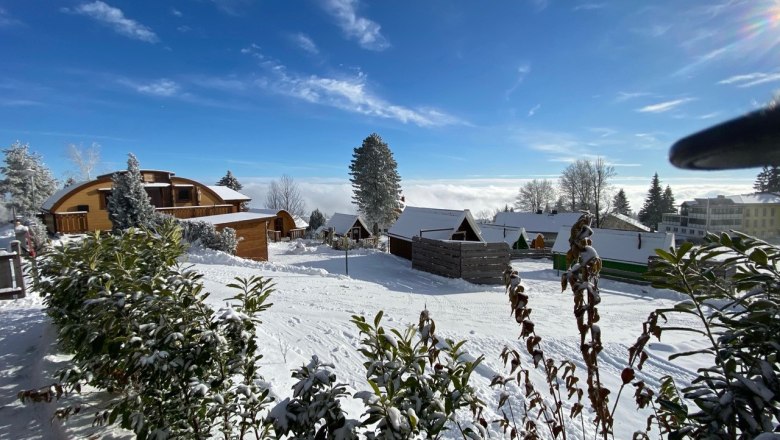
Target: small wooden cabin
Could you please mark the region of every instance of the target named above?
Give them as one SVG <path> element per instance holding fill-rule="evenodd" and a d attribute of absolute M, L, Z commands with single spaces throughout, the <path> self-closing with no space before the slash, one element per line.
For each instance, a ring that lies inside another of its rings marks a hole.
<path fill-rule="evenodd" d="M 499 243 L 503 242 L 508 244 L 511 249 L 529 249 L 531 241 L 526 233 L 524 228 L 490 224 L 479 224 L 480 231 L 485 242 L 490 243 Z"/>
<path fill-rule="evenodd" d="M 152 205 L 160 212 L 182 219 L 239 212 L 242 203 L 252 199 L 225 186 L 209 186 L 193 180 L 176 176 L 173 172 L 156 170 L 141 170 L 142 181 Z M 47 199 L 42 206 L 42 215 L 49 233 L 82 233 L 99 230 L 109 230 L 113 227 L 107 212 L 108 199 L 112 190 L 112 174 L 104 174 L 91 181 L 74 184 L 58 191 Z"/>
<path fill-rule="evenodd" d="M 530 237 L 535 237 L 541 233 L 547 241 L 547 246 L 550 246 L 555 241 L 557 233 L 561 227 L 574 225 L 581 215 L 581 213 L 558 213 L 554 211 L 550 213 L 540 212 L 541 213 L 526 212 L 500 212 L 496 214 L 493 224 L 502 226 L 523 227 Z"/>
<path fill-rule="evenodd" d="M 602 260 L 602 273 L 620 278 L 635 279 L 642 279 L 642 275 L 648 270 L 649 259 L 656 256 L 655 249 L 662 249 L 667 251 L 676 244 L 674 233 L 626 231 L 594 228 L 591 238 L 595 249 Z M 570 248 L 569 239 L 571 227 L 560 228 L 557 239 L 552 249 L 554 269 L 567 271 L 566 262 L 566 254 Z"/>
<path fill-rule="evenodd" d="M 277 242 L 286 239 L 295 240 L 293 239 L 303 238 L 305 231 L 308 224 L 299 217 L 292 214 L 285 210 L 278 210 L 266 208 L 250 208 L 249 212 L 275 216 L 269 225 L 268 233 L 270 240 Z"/>
<path fill-rule="evenodd" d="M 353 240 L 360 240 L 372 237 L 372 234 L 364 221 L 359 215 L 351 214 L 335 213 L 326 223 L 323 228 L 324 231 L 328 231 L 333 230 L 334 236 L 339 237 L 346 236 Z"/>
<path fill-rule="evenodd" d="M 219 231 L 227 227 L 234 229 L 239 240 L 236 252 L 237 256 L 258 261 L 268 261 L 268 251 L 267 226 L 272 222 L 275 217 L 273 215 L 249 212 L 236 212 L 236 213 L 224 214 L 187 219 L 184 221 L 203 221 L 212 224 Z"/>
<path fill-rule="evenodd" d="M 411 260 L 412 256 L 412 245 L 414 237 L 427 238 L 437 240 L 448 240 L 484 242 L 480 229 L 474 220 L 469 210 L 450 210 L 407 206 L 394 224 L 387 233 L 389 242 L 390 253 Z"/>
<path fill-rule="evenodd" d="M 605 215 L 601 220 L 599 228 L 606 229 L 623 230 L 641 232 L 651 232 L 651 228 L 644 225 L 636 219 L 616 212 Z"/>

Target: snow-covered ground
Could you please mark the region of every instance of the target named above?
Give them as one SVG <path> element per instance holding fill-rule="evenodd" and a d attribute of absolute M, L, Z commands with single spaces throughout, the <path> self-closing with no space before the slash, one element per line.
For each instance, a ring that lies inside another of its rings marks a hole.
<path fill-rule="evenodd" d="M 263 322 L 257 335 L 264 359 L 261 370 L 278 398 L 291 396 L 290 370 L 308 362 L 313 354 L 335 365 L 335 375 L 353 391 L 368 389 L 359 348 L 360 333 L 348 320 L 355 314 L 371 317 L 383 309 L 385 326 L 402 327 L 416 323 L 421 310 L 427 308 L 436 322 L 438 335 L 458 340 L 468 339 L 465 349 L 474 357 L 484 353 L 485 359 L 471 379 L 487 407 L 486 420 L 499 419 L 497 404 L 500 390 L 487 386 L 495 374 L 506 373 L 498 354 L 506 344 L 523 350 L 518 326 L 509 314 L 508 300 L 503 287 L 481 286 L 412 270 L 408 261 L 375 250 L 362 250 L 349 252 L 349 276 L 345 276 L 345 254 L 320 245 L 299 242 L 270 244 L 270 263 L 257 263 L 207 251 L 189 254 L 186 261 L 203 274 L 205 287 L 211 294 L 208 300 L 216 309 L 235 292 L 223 286 L 235 278 L 259 275 L 273 278 L 277 289 L 271 296 L 272 307 L 260 317 Z M 89 408 L 66 423 L 50 422 L 52 406 L 22 405 L 15 399 L 18 391 L 51 383 L 51 374 L 65 358 L 56 350 L 55 335 L 36 292 L 23 299 L 0 302 L 0 439 L 123 438 L 133 437 L 119 430 L 90 427 L 93 414 Z M 641 324 L 653 309 L 670 306 L 682 299 L 676 293 L 639 285 L 602 280 L 601 326 L 605 348 L 601 356 L 602 376 L 611 390 L 618 391 L 620 372 L 627 363 L 627 349 L 641 332 Z M 532 315 L 546 355 L 556 360 L 571 359 L 582 369 L 579 352 L 579 336 L 572 313 L 571 292 L 560 292 L 560 279 L 549 260 L 515 260 L 512 265 L 520 272 L 533 309 Z M 699 344 L 686 334 L 665 334 L 663 343 L 651 342 L 651 357 L 638 377 L 657 387 L 659 377 L 670 374 L 683 384 L 690 380 L 695 369 L 690 360 L 671 363 L 665 359 L 673 352 L 687 350 Z M 615 438 L 630 438 L 633 431 L 645 425 L 646 414 L 635 409 L 632 389 L 624 391 L 617 413 Z M 356 399 L 343 402 L 353 418 L 360 418 L 363 405 Z M 540 372 L 535 379 L 541 392 L 544 388 Z M 494 438 L 501 438 L 500 431 L 495 431 Z"/>

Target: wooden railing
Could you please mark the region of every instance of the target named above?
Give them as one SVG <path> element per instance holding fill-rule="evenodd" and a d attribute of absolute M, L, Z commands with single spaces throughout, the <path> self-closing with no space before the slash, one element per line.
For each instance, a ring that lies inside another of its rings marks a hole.
<path fill-rule="evenodd" d="M 25 293 L 24 276 L 21 265 L 21 249 L 19 241 L 11 241 L 12 253 L 7 252 L 0 254 L 0 299 L 15 299 L 25 297 Z"/>
<path fill-rule="evenodd" d="M 305 230 L 306 229 L 301 228 L 297 228 L 295 229 L 291 229 L 288 234 L 290 239 L 293 240 L 301 238 L 301 239 L 304 238 Z"/>
<path fill-rule="evenodd" d="M 55 212 L 56 231 L 63 234 L 68 234 L 75 233 L 75 234 L 88 232 L 87 213 L 86 211 L 75 211 L 71 212 Z"/>
<path fill-rule="evenodd" d="M 170 207 L 156 208 L 157 211 L 166 214 L 182 219 L 215 215 L 228 214 L 233 212 L 233 206 L 228 204 L 224 205 L 195 206 L 177 207 Z"/>
<path fill-rule="evenodd" d="M 281 241 L 281 231 L 269 230 L 267 232 L 267 237 L 268 241 L 273 242 L 277 242 Z"/>

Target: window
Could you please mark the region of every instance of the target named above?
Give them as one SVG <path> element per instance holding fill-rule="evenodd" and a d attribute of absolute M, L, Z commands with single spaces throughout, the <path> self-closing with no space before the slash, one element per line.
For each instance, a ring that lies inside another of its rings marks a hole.
<path fill-rule="evenodd" d="M 748 208 L 746 208 L 744 212 L 744 216 L 746 217 L 750 217 L 750 209 Z"/>
<path fill-rule="evenodd" d="M 76 207 L 76 211 L 80 211 L 89 212 L 89 205 L 77 205 Z"/>
<path fill-rule="evenodd" d="M 671 228 L 667 226 L 666 229 L 667 232 L 671 230 Z"/>
<path fill-rule="evenodd" d="M 765 207 L 764 206 L 762 212 L 763 214 L 761 215 L 766 216 L 767 214 L 767 208 Z"/>
<path fill-rule="evenodd" d="M 678 232 L 678 228 L 675 227 L 673 230 L 674 232 Z"/>
<path fill-rule="evenodd" d="M 766 227 L 766 219 L 762 219 L 761 225 L 762 227 Z"/>
<path fill-rule="evenodd" d="M 99 205 L 100 210 L 105 210 L 107 209 L 108 201 L 111 195 L 111 191 L 101 191 L 100 194 L 100 207 Z"/>
<path fill-rule="evenodd" d="M 180 202 L 188 202 L 192 201 L 192 188 L 188 187 L 184 187 L 186 188 L 178 188 L 177 191 L 177 201 Z"/>
<path fill-rule="evenodd" d="M 704 234 L 704 232 L 702 231 L 698 231 L 700 236 L 703 236 Z"/>

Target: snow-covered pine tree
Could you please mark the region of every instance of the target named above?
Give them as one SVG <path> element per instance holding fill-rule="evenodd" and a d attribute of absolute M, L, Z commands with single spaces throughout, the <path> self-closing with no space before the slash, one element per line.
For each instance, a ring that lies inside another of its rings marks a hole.
<path fill-rule="evenodd" d="M 239 192 L 242 190 L 243 186 L 233 174 L 229 169 L 225 175 L 215 184 L 218 186 L 225 186 Z M 241 202 L 241 211 L 248 211 L 248 202 Z"/>
<path fill-rule="evenodd" d="M 626 215 L 630 215 L 631 209 L 625 193 L 622 187 L 614 197 L 612 202 L 613 206 L 613 211 L 620 214 Z"/>
<path fill-rule="evenodd" d="M 353 201 L 358 207 L 359 212 L 363 215 L 372 228 L 376 225 L 383 227 L 388 226 L 396 220 L 400 191 L 400 177 L 397 170 L 397 164 L 388 146 L 377 133 L 373 133 L 365 139 L 360 147 L 354 149 L 353 158 L 350 165 L 351 182 L 353 187 Z"/>
<path fill-rule="evenodd" d="M 112 192 L 108 199 L 107 210 L 115 230 L 122 230 L 132 227 L 148 227 L 152 226 L 155 210 L 143 185 L 138 160 L 133 154 L 129 153 L 127 171 L 115 173 L 112 177 L 113 185 Z"/>
<path fill-rule="evenodd" d="M 655 173 L 651 182 L 651 186 L 649 190 L 643 206 L 640 210 L 638 215 L 640 220 L 643 224 L 656 230 L 662 219 L 663 203 L 663 192 L 661 188 L 659 178 L 657 173 Z"/>
<path fill-rule="evenodd" d="M 17 141 L 3 151 L 4 155 L 4 164 L 0 167 L 4 179 L 0 180 L 0 194 L 11 194 L 11 204 L 15 209 L 17 214 L 27 214 L 32 215 L 37 214 L 43 202 L 57 190 L 57 182 L 50 171 L 45 165 L 40 154 L 29 152 L 29 145 Z"/>

